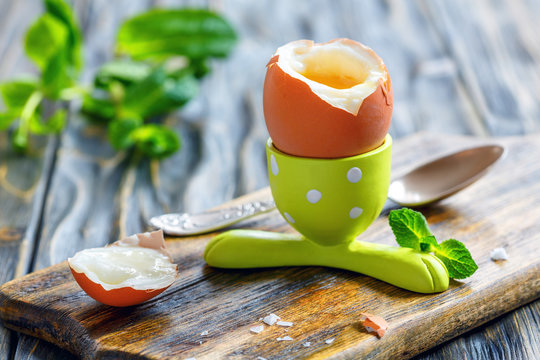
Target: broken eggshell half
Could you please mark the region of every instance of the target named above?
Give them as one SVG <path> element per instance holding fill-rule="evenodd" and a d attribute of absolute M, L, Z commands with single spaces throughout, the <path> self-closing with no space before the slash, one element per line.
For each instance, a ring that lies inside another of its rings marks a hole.
<path fill-rule="evenodd" d="M 149 233 L 136 234 L 115 242 L 108 246 L 83 250 L 68 259 L 68 264 L 77 283 L 90 297 L 103 304 L 120 307 L 135 305 L 143 302 L 160 294 L 172 284 L 177 277 L 177 265 L 173 263 L 170 254 L 166 251 L 163 232 L 160 230 Z"/>

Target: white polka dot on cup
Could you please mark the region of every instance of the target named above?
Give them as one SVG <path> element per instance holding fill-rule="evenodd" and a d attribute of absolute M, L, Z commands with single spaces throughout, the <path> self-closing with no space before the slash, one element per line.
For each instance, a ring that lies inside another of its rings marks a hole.
<path fill-rule="evenodd" d="M 322 193 L 319 191 L 315 189 L 313 189 L 308 191 L 306 196 L 308 201 L 313 204 L 319 202 L 322 197 Z"/>
<path fill-rule="evenodd" d="M 352 183 L 356 183 L 361 180 L 362 176 L 362 171 L 357 167 L 352 167 L 347 173 L 347 177 L 348 181 Z"/>
<path fill-rule="evenodd" d="M 289 223 L 294 224 L 295 222 L 295 221 L 289 213 L 285 212 L 284 211 L 284 216 L 287 220 Z"/>
<path fill-rule="evenodd" d="M 279 172 L 279 168 L 275 157 L 273 154 L 271 154 L 270 159 L 271 170 L 273 175 L 276 176 L 277 176 Z"/>
<path fill-rule="evenodd" d="M 358 207 L 354 207 L 350 210 L 349 215 L 349 217 L 352 219 L 358 218 L 362 213 L 364 211 L 360 208 Z"/>

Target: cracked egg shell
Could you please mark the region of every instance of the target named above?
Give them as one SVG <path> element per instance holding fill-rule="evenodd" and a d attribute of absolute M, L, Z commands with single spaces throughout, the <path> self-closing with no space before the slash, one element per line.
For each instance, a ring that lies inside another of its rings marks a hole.
<path fill-rule="evenodd" d="M 384 336 L 388 328 L 388 324 L 385 319 L 379 316 L 368 313 L 361 313 L 361 320 L 363 325 L 367 332 L 372 333 L 376 333 L 379 338 Z"/>
<path fill-rule="evenodd" d="M 274 144 L 280 151 L 296 156 L 322 158 L 336 158 L 357 155 L 375 149 L 383 143 L 389 128 L 393 109 L 393 95 L 390 77 L 382 59 L 372 50 L 364 45 L 349 39 L 336 39 L 319 45 L 309 40 L 294 41 L 279 48 L 268 63 L 263 95 L 264 116 L 268 130 Z"/>
<path fill-rule="evenodd" d="M 171 258 L 165 248 L 163 232 L 161 230 L 150 233 L 136 234 L 105 247 L 82 250 L 67 261 L 77 283 L 90 297 L 103 304 L 120 307 L 136 305 L 152 298 L 161 293 L 171 285 L 177 277 L 177 265 L 173 263 Z"/>

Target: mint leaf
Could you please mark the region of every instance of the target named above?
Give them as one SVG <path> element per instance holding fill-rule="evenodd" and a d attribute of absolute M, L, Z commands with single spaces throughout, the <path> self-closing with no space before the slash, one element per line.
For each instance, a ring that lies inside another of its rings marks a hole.
<path fill-rule="evenodd" d="M 37 90 L 38 84 L 36 80 L 28 79 L 22 80 L 16 80 L 4 83 L 0 85 L 0 93 L 4 102 L 5 106 L 9 109 L 20 112 L 25 105 L 32 94 Z"/>
<path fill-rule="evenodd" d="M 41 89 L 45 96 L 58 101 L 62 89 L 72 87 L 78 70 L 81 66 L 82 62 L 80 54 L 81 46 L 81 33 L 68 5 L 63 0 L 45 0 L 46 13 L 36 20 L 27 31 L 25 42 L 25 49 L 27 54 L 36 64 L 42 70 Z"/>
<path fill-rule="evenodd" d="M 129 114 L 138 114 L 144 118 L 150 117 L 167 113 L 180 107 L 189 101 L 198 92 L 198 82 L 194 77 L 188 74 L 179 78 L 170 78 L 163 68 L 157 68 L 141 81 L 134 84 L 126 89 L 125 97 L 123 107 L 125 112 Z"/>
<path fill-rule="evenodd" d="M 83 102 L 81 110 L 83 113 L 89 116 L 89 120 L 104 122 L 111 121 L 116 115 L 116 109 L 114 105 L 110 99 L 104 99 L 89 95 L 88 95 L 83 98 Z"/>
<path fill-rule="evenodd" d="M 135 140 L 132 134 L 134 130 L 141 126 L 143 120 L 132 118 L 123 118 L 117 120 L 111 121 L 108 126 L 108 137 L 110 142 L 115 149 L 119 150 L 129 148 L 135 144 Z"/>
<path fill-rule="evenodd" d="M 392 210 L 389 215 L 389 224 L 396 238 L 397 243 L 401 246 L 411 248 L 417 250 L 421 250 L 420 245 L 420 240 L 425 237 L 432 235 L 428 227 L 425 217 L 420 213 L 407 208 L 396 210 Z"/>
<path fill-rule="evenodd" d="M 42 74 L 42 84 L 43 92 L 49 97 L 56 100 L 58 99 L 62 90 L 70 87 L 74 84 L 70 73 L 69 65 L 67 61 L 66 52 L 64 49 L 60 49 L 55 55 L 50 58 L 48 63 L 45 67 Z"/>
<path fill-rule="evenodd" d="M 65 109 L 59 109 L 46 121 L 42 121 L 41 116 L 36 114 L 30 118 L 29 125 L 30 131 L 36 134 L 41 135 L 45 135 L 49 134 L 58 133 L 64 128 L 66 121 L 66 117 L 67 115 Z"/>
<path fill-rule="evenodd" d="M 137 148 L 147 156 L 157 158 L 163 158 L 169 156 L 178 150 L 181 144 L 178 137 L 174 131 L 162 125 L 148 124 L 150 125 L 145 125 L 133 131 L 132 135 L 136 143 Z"/>
<path fill-rule="evenodd" d="M 63 23 L 67 31 L 66 48 L 68 53 L 67 56 L 69 63 L 77 69 L 81 69 L 83 61 L 81 57 L 82 39 L 81 31 L 77 22 L 69 6 L 62 0 L 45 0 L 45 7 L 47 12 L 58 20 Z"/>
<path fill-rule="evenodd" d="M 94 81 L 95 86 L 102 88 L 107 88 L 115 81 L 120 82 L 126 86 L 128 86 L 134 83 L 144 80 L 152 71 L 152 66 L 149 64 L 137 61 L 127 60 L 115 60 L 105 64 L 99 69 Z"/>
<path fill-rule="evenodd" d="M 3 131 L 9 129 L 14 120 L 18 117 L 18 113 L 11 112 L 7 111 L 9 112 L 0 113 L 0 131 Z"/>
<path fill-rule="evenodd" d="M 25 50 L 29 58 L 33 60 L 40 69 L 45 69 L 49 63 L 50 59 L 65 47 L 68 36 L 68 32 L 64 24 L 52 15 L 48 14 L 44 14 L 33 23 L 26 33 L 25 44 Z"/>
<path fill-rule="evenodd" d="M 193 69 L 194 75 L 195 77 L 199 79 L 203 77 L 208 74 L 211 70 L 207 59 L 193 59 L 190 64 L 190 68 Z"/>
<path fill-rule="evenodd" d="M 441 243 L 439 248 L 434 251 L 435 255 L 444 263 L 448 271 L 450 278 L 461 279 L 471 276 L 478 268 L 470 253 L 467 249 L 464 244 L 454 239 L 450 239 Z"/>
<path fill-rule="evenodd" d="M 420 239 L 420 251 L 425 252 L 433 252 L 436 250 L 434 249 L 439 249 L 440 247 L 434 235 L 430 235 Z"/>
<path fill-rule="evenodd" d="M 136 59 L 140 59 L 181 55 L 193 59 L 200 59 L 208 57 L 224 57 L 230 52 L 236 41 L 236 35 L 230 24 L 220 16 L 210 11 L 203 9 L 184 9 L 170 10 L 158 9 L 133 17 L 122 24 L 118 33 L 117 42 L 117 52 L 127 54 Z"/>

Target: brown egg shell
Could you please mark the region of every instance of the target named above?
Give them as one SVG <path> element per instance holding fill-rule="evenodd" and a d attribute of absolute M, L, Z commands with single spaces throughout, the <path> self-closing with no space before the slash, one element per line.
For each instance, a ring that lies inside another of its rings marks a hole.
<path fill-rule="evenodd" d="M 108 290 L 101 285 L 92 281 L 82 272 L 79 273 L 72 268 L 68 261 L 70 269 L 77 283 L 85 293 L 97 301 L 110 306 L 123 307 L 136 305 L 148 300 L 158 295 L 168 288 L 172 283 L 162 288 L 154 289 L 138 290 L 131 287 L 124 287 Z M 162 229 L 154 232 L 138 234 L 119 240 L 105 247 L 118 246 L 137 246 L 156 250 L 167 256 L 173 262 L 169 253 L 166 248 Z M 179 266 L 176 266 L 177 271 Z"/>
<path fill-rule="evenodd" d="M 148 232 L 135 234 L 122 239 L 115 242 L 107 246 L 136 246 L 153 249 L 158 251 L 169 258 L 171 262 L 174 262 L 169 252 L 167 251 L 164 236 L 163 230 L 160 229 L 152 232 Z"/>
<path fill-rule="evenodd" d="M 304 157 L 327 158 L 335 158 L 351 156 L 367 152 L 378 147 L 382 144 L 390 126 L 393 107 L 393 93 L 389 74 L 385 82 L 381 79 L 375 91 L 363 100 L 361 107 L 356 115 L 335 107 L 325 101 L 315 94 L 306 83 L 287 74 L 277 63 L 280 56 L 274 56 L 267 66 L 267 72 L 264 85 L 263 102 L 265 119 L 268 130 L 274 144 L 279 150 L 292 155 Z M 371 49 L 368 50 L 379 59 L 386 72 L 386 68 L 380 59 Z M 359 45 L 351 40 L 345 40 L 352 43 Z M 345 41 L 342 39 L 337 39 L 333 41 Z"/>
<path fill-rule="evenodd" d="M 171 285 L 158 289 L 142 290 L 138 290 L 131 287 L 124 287 L 115 289 L 107 290 L 99 284 L 92 281 L 83 273 L 79 273 L 75 271 L 70 266 L 70 269 L 76 281 L 83 290 L 87 294 L 95 300 L 106 305 L 121 307 L 136 305 L 148 300 L 158 295 L 168 288 Z"/>
<path fill-rule="evenodd" d="M 379 316 L 368 313 L 361 313 L 361 318 L 362 324 L 366 329 L 366 331 L 370 332 L 375 332 L 379 338 L 384 336 L 388 328 L 388 324 L 385 319 Z"/>

